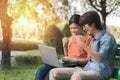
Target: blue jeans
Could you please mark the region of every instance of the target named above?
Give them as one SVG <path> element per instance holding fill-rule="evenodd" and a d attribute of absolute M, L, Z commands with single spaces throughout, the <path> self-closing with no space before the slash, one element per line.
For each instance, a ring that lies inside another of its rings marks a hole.
<path fill-rule="evenodd" d="M 53 68 L 55 68 L 49 65 L 45 65 L 37 69 L 36 76 L 35 75 L 35 80 L 49 80 L 49 71 Z"/>

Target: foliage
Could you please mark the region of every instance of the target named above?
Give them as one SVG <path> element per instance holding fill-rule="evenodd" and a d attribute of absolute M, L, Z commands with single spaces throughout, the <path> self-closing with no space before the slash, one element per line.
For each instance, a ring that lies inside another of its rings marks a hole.
<path fill-rule="evenodd" d="M 55 26 L 57 25 L 49 25 L 51 26 L 47 27 L 45 33 L 43 43 L 44 41 L 45 45 L 52 46 L 56 47 L 57 52 L 59 52 L 59 54 L 62 50 L 62 36 L 63 38 L 62 32 Z"/>
<path fill-rule="evenodd" d="M 115 0 L 86 0 L 88 3 L 90 5 L 97 11 L 101 14 L 102 19 L 102 23 L 105 29 L 106 29 L 106 19 L 107 15 L 108 15 L 112 12 L 118 8 L 118 4 L 116 3 L 119 3 Z"/>
<path fill-rule="evenodd" d="M 36 65 L 40 64 L 40 59 L 41 61 L 40 56 L 36 56 L 30 55 L 29 56 L 25 55 L 20 55 L 22 56 L 16 56 L 15 59 L 17 65 L 22 65 L 20 64 L 24 65 L 22 64 L 27 65 Z"/>
<path fill-rule="evenodd" d="M 29 50 L 38 49 L 38 44 L 43 44 L 41 42 L 37 41 L 23 40 L 14 40 L 13 42 L 12 40 L 11 46 L 11 50 L 20 51 L 24 51 Z M 2 41 L 0 39 L 0 51 L 2 47 Z"/>
<path fill-rule="evenodd" d="M 26 53 L 19 55 L 15 56 L 15 60 L 16 64 L 13 65 L 37 65 L 42 64 L 39 51 L 40 50 L 36 49 L 34 50 L 29 50 L 24 52 Z"/>
<path fill-rule="evenodd" d="M 108 28 L 107 26 L 108 31 L 112 34 L 113 34 L 116 39 L 120 39 L 120 27 L 109 26 Z"/>
<path fill-rule="evenodd" d="M 10 0 L 9 7 L 8 5 L 10 15 L 14 18 L 15 22 L 16 21 L 22 16 L 27 18 L 28 19 L 32 19 L 36 20 L 36 21 L 38 24 L 39 26 L 39 22 L 40 24 L 41 22 L 43 27 L 47 26 L 47 23 L 50 22 L 56 23 L 59 22 L 59 16 L 57 16 L 57 10 L 55 6 L 55 5 L 57 1 L 58 0 L 45 0 L 47 1 L 41 0 L 15 0 L 17 1 Z"/>
<path fill-rule="evenodd" d="M 70 8 L 69 4 L 69 0 L 57 0 L 59 1 L 55 4 L 57 11 L 58 14 L 62 20 L 68 20 L 69 14 L 69 6 Z"/>
<path fill-rule="evenodd" d="M 89 5 L 90 5 L 95 9 L 101 13 L 103 13 L 100 11 L 103 11 L 104 7 L 106 9 L 105 12 L 107 15 L 113 11 L 114 10 L 118 8 L 118 3 L 117 5 L 118 1 L 114 0 L 86 0 Z"/>
<path fill-rule="evenodd" d="M 68 37 L 72 36 L 71 35 L 70 29 L 68 24 L 67 23 L 63 29 L 62 34 L 63 32 L 63 36 Z"/>
<path fill-rule="evenodd" d="M 13 20 L 16 20 L 20 18 L 20 16 L 24 16 L 30 19 L 33 19 L 37 17 L 37 13 L 34 8 L 36 4 L 41 3 L 38 1 L 32 1 L 31 3 L 31 0 L 18 0 L 14 1 L 10 0 L 10 2 L 8 6 L 9 11 L 10 15 L 15 19 Z"/>
<path fill-rule="evenodd" d="M 40 53 L 38 49 L 33 49 L 35 50 L 29 50 L 25 51 L 26 56 L 27 55 L 34 56 L 40 56 Z"/>
<path fill-rule="evenodd" d="M 10 16 L 14 19 L 12 23 L 12 30 L 13 38 L 17 38 L 32 39 L 42 40 L 43 38 L 43 34 L 46 27 L 47 26 L 50 24 L 54 24 L 58 25 L 62 23 L 63 22 L 65 21 L 60 19 L 62 18 L 60 17 L 64 18 L 65 17 L 61 15 L 64 14 L 66 13 L 63 13 L 67 10 L 63 10 L 64 8 L 64 6 L 62 10 L 61 10 L 59 6 L 57 5 L 59 1 L 57 0 L 45 0 L 47 1 L 41 0 L 9 0 L 8 8 L 8 12 Z M 59 12 L 63 11 L 62 12 L 62 13 Z M 29 27 L 29 32 L 28 30 Z M 60 15 L 58 15 L 59 13 Z"/>
<path fill-rule="evenodd" d="M 28 50 L 38 49 L 38 44 L 42 44 L 38 41 L 39 42 L 35 41 L 23 40 L 19 41 L 20 40 L 12 42 L 11 46 L 13 47 L 10 49 L 15 50 L 25 51 Z"/>

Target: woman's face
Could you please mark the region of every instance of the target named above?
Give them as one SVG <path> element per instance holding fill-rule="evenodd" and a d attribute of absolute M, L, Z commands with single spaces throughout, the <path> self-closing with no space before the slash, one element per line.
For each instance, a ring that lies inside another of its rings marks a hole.
<path fill-rule="evenodd" d="M 72 35 L 80 35 L 82 31 L 80 30 L 83 30 L 79 28 L 81 27 L 75 23 L 72 23 L 69 27 Z"/>

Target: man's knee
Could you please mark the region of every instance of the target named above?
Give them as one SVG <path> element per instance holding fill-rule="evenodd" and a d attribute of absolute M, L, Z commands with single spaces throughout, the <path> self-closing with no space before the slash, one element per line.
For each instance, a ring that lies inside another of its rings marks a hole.
<path fill-rule="evenodd" d="M 51 76 L 57 79 L 62 78 L 60 76 L 60 72 L 61 72 L 59 68 L 55 68 L 51 70 L 50 73 Z"/>
<path fill-rule="evenodd" d="M 56 69 L 57 70 L 55 67 L 54 69 L 52 69 L 50 70 L 50 74 L 54 77 L 56 77 L 57 73 Z"/>
<path fill-rule="evenodd" d="M 83 71 L 78 71 L 74 72 L 71 78 L 73 80 L 85 80 L 85 75 L 81 72 Z"/>

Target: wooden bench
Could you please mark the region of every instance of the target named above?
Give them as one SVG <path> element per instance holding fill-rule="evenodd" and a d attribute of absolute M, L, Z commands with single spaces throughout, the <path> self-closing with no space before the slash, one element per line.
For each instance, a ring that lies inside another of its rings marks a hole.
<path fill-rule="evenodd" d="M 120 67 L 120 44 L 118 44 L 118 50 L 115 57 L 115 61 L 116 61 L 115 65 Z"/>
<path fill-rule="evenodd" d="M 113 79 L 120 80 L 120 44 L 118 44 L 118 50 L 115 57 L 115 66 L 113 76 L 111 78 Z M 110 78 L 110 80 L 111 80 L 111 79 Z"/>
<path fill-rule="evenodd" d="M 120 80 L 120 67 L 115 67 L 114 70 L 113 76 L 108 80 Z"/>

